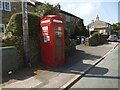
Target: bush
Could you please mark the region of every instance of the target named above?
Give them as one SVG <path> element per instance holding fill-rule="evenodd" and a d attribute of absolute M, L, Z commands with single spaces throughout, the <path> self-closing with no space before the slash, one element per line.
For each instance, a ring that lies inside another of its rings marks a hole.
<path fill-rule="evenodd" d="M 89 30 L 86 29 L 82 21 L 79 19 L 75 27 L 74 33 L 70 36 L 72 37 L 70 38 L 77 39 L 77 36 L 83 36 L 88 37 L 89 35 Z"/>
<path fill-rule="evenodd" d="M 10 37 L 6 37 L 5 39 L 2 39 L 2 45 L 0 46 L 5 47 L 10 46 L 14 46 L 14 36 Z"/>
<path fill-rule="evenodd" d="M 2 38 L 2 42 L 1 46 L 4 47 L 10 46 L 14 46 L 14 39 L 15 37 L 10 33 L 5 33 Z"/>
<path fill-rule="evenodd" d="M 107 35 L 99 34 L 98 32 L 94 32 L 90 37 L 85 40 L 85 45 L 89 46 L 87 45 L 91 46 L 95 46 L 100 45 L 106 43 L 107 43 Z"/>
<path fill-rule="evenodd" d="M 36 10 L 36 12 L 39 16 L 43 17 L 47 15 L 59 15 L 59 10 L 57 5 L 53 5 L 48 3 L 44 3 L 46 4 L 39 5 Z"/>
<path fill-rule="evenodd" d="M 65 44 L 65 56 L 68 56 L 71 51 L 75 49 L 75 46 L 70 38 L 70 34 L 66 29 L 64 32 Z"/>
<path fill-rule="evenodd" d="M 31 65 L 32 63 L 33 65 L 38 62 L 39 62 L 40 58 L 40 17 L 35 14 L 31 13 L 28 13 L 28 22 L 29 38 L 29 45 L 30 53 L 29 51 Z M 11 17 L 9 22 L 6 28 L 6 32 L 9 33 L 7 32 L 11 32 L 14 37 L 13 42 L 14 40 L 14 45 L 17 47 L 18 53 L 20 57 L 20 60 L 19 61 L 21 64 L 23 66 L 22 64 L 25 63 L 24 60 L 23 44 L 23 35 L 22 20 L 22 13 L 17 13 L 13 15 L 11 16 L 13 17 Z"/>

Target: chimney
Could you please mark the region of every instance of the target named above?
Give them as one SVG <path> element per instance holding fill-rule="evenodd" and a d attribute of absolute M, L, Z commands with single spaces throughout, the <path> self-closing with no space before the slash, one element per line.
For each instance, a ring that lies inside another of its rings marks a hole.
<path fill-rule="evenodd" d="M 96 21 L 99 21 L 99 18 L 97 14 Z"/>
<path fill-rule="evenodd" d="M 94 23 L 94 20 L 92 20 L 92 23 Z"/>
<path fill-rule="evenodd" d="M 60 11 L 61 7 L 59 3 L 58 2 L 57 6 Z"/>

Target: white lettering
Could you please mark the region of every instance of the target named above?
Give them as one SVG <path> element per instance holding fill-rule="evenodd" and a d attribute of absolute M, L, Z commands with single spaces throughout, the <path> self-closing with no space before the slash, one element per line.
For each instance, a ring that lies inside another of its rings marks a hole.
<path fill-rule="evenodd" d="M 49 20 L 43 20 L 45 21 L 41 21 L 41 23 L 47 23 L 51 21 Z"/>
<path fill-rule="evenodd" d="M 44 26 L 43 28 L 42 26 L 42 30 L 48 30 L 48 26 Z"/>
<path fill-rule="evenodd" d="M 60 20 L 55 20 L 54 18 L 53 22 L 60 23 L 64 23 Z"/>

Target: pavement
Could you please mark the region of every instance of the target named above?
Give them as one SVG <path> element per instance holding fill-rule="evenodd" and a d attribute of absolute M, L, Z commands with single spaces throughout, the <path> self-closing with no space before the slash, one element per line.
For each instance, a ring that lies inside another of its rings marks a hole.
<path fill-rule="evenodd" d="M 1 86 L 1 88 L 5 88 L 3 90 L 6 88 L 30 88 L 28 89 L 37 88 L 57 88 L 55 89 L 62 88 L 66 88 L 66 89 L 70 87 L 73 83 L 77 82 L 81 77 L 95 65 L 98 63 L 110 52 L 118 45 L 118 42 L 112 42 L 98 46 L 89 46 L 79 45 L 76 47 L 76 51 L 74 51 L 70 54 L 68 58 L 65 59 L 65 64 L 61 66 L 54 68 L 39 68 L 32 70 L 31 69 L 30 75 L 26 76 L 24 76 L 24 72 L 17 74 L 18 76 L 17 76 L 18 78 L 21 74 L 20 79 L 12 76 L 13 77 L 9 80 L 4 82 Z"/>

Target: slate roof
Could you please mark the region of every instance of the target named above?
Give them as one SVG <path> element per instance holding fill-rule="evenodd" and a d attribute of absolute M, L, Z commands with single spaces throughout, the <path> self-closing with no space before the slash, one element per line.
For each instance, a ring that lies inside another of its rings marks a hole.
<path fill-rule="evenodd" d="M 70 13 L 63 10 L 60 10 L 60 12 L 71 16 L 75 17 L 79 19 L 81 19 L 81 18 L 74 15 Z"/>

